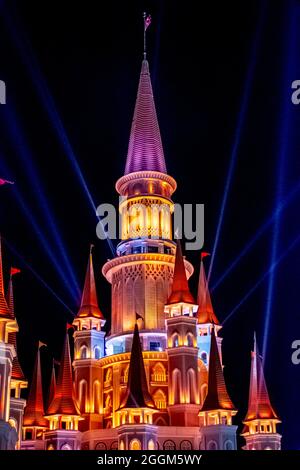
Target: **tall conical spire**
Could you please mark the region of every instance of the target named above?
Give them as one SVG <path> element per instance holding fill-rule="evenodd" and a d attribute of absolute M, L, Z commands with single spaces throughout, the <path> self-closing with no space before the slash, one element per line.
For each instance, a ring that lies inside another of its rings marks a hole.
<path fill-rule="evenodd" d="M 138 328 L 137 324 L 135 324 L 131 354 L 129 367 L 127 388 L 126 393 L 120 408 L 155 408 L 154 403 L 149 393 L 146 377 L 143 357 Z"/>
<path fill-rule="evenodd" d="M 14 345 L 16 353 L 16 355 L 13 360 L 12 369 L 12 379 L 25 381 L 25 377 L 21 367 L 18 359 L 17 344 L 16 331 L 8 333 L 8 342 Z M 14 304 L 13 281 L 13 276 L 11 272 L 10 277 L 9 284 L 6 299 L 10 312 L 10 317 L 15 318 Z"/>
<path fill-rule="evenodd" d="M 1 235 L 0 238 L 0 317 L 10 317 L 10 311 L 5 298 L 4 289 L 3 266 L 2 268 L 2 252 L 1 239 Z"/>
<path fill-rule="evenodd" d="M 208 386 L 208 392 L 201 410 L 201 412 L 205 411 L 222 410 L 229 410 L 234 411 L 235 409 L 233 404 L 229 396 L 227 391 L 225 382 L 216 339 L 215 332 L 213 326 L 211 337 L 211 343 L 209 361 Z"/>
<path fill-rule="evenodd" d="M 71 416 L 80 415 L 74 392 L 71 362 L 69 340 L 68 333 L 66 333 L 65 341 L 61 359 L 59 372 L 57 384 L 54 397 L 47 411 L 47 415 L 59 414 L 60 415 L 73 415 Z"/>
<path fill-rule="evenodd" d="M 42 386 L 41 370 L 40 359 L 40 352 L 39 348 L 38 348 L 30 390 L 28 399 L 24 414 L 23 425 L 26 426 L 30 426 L 47 427 L 47 422 L 44 417 L 44 408 Z"/>
<path fill-rule="evenodd" d="M 56 392 L 56 379 L 54 362 L 53 360 L 52 368 L 50 385 L 48 399 L 48 408 L 52 402 Z"/>
<path fill-rule="evenodd" d="M 128 151 L 125 170 L 125 174 L 142 171 L 155 171 L 165 173 L 167 172 L 159 127 L 154 100 L 148 61 L 144 58 L 142 65 L 134 113 L 131 129 Z"/>
<path fill-rule="evenodd" d="M 172 290 L 170 295 L 167 301 L 167 305 L 182 302 L 193 304 L 195 304 L 195 301 L 191 293 L 188 285 L 182 252 L 181 244 L 178 238 L 177 240 L 177 246 L 175 260 L 174 273 L 173 277 Z"/>
<path fill-rule="evenodd" d="M 219 324 L 219 322 L 214 312 L 212 304 L 206 276 L 205 271 L 203 260 L 201 258 L 200 269 L 197 298 L 198 310 L 197 315 L 198 319 L 198 323 L 204 324 L 208 323 Z"/>
<path fill-rule="evenodd" d="M 251 361 L 250 384 L 249 395 L 248 410 L 244 422 L 256 419 L 274 419 L 279 420 L 271 404 L 265 380 L 263 368 L 262 359 L 259 353 L 255 333 L 254 335 L 254 350 L 251 354 Z"/>
<path fill-rule="evenodd" d="M 103 315 L 99 308 L 98 303 L 96 289 L 94 273 L 92 255 L 92 244 L 90 250 L 87 268 L 85 279 L 84 287 L 81 301 L 81 305 L 77 317 L 92 317 L 99 318 L 103 319 Z"/>

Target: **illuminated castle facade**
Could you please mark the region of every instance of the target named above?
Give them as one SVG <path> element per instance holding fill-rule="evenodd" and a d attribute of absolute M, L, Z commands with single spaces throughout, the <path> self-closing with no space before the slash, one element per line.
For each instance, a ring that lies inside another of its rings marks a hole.
<path fill-rule="evenodd" d="M 197 297 L 192 296 L 187 279 L 193 274 L 194 268 L 183 256 L 180 241 L 173 242 L 172 231 L 173 194 L 177 183 L 167 172 L 153 95 L 148 62 L 143 59 L 124 175 L 117 181 L 116 188 L 120 196 L 121 238 L 115 259 L 108 260 L 101 271 L 111 285 L 112 298 L 111 313 L 111 331 L 105 335 L 104 327 L 107 315 L 100 310 L 97 299 L 92 257 L 90 252 L 79 312 L 73 321 L 74 333 L 74 361 L 71 360 L 68 332 L 65 338 L 58 376 L 53 369 L 48 399 L 46 404 L 42 392 L 40 355 L 38 351 L 27 403 L 21 397 L 20 390 L 28 386 L 17 359 L 16 336 L 18 328 L 13 305 L 12 278 L 9 285 L 8 298 L 4 296 L 2 261 L 0 267 L 0 418 L 0 437 L 2 424 L 11 430 L 11 439 L 16 441 L 16 447 L 24 449 L 95 449 L 234 450 L 237 446 L 236 436 L 237 428 L 233 420 L 237 411 L 228 394 L 223 374 L 221 328 L 213 308 L 205 274 L 203 260 L 201 260 Z M 244 421 L 245 427 L 242 434 L 246 441 L 245 449 L 280 449 L 280 436 L 275 429 L 279 420 L 270 403 L 264 378 L 261 360 L 255 343 L 252 362 L 248 413 Z"/>

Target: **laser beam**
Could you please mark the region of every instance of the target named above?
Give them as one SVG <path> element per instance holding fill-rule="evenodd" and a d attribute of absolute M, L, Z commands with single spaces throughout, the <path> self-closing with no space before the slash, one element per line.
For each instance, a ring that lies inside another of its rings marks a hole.
<path fill-rule="evenodd" d="M 250 289 L 241 300 L 231 311 L 225 318 L 222 323 L 223 327 L 248 299 L 256 290 L 268 277 L 274 273 L 277 267 L 288 255 L 297 245 L 300 241 L 300 234 L 294 240 L 288 247 L 281 256 L 276 259 L 270 266 L 269 268 Z"/>
<path fill-rule="evenodd" d="M 240 110 L 238 116 L 234 138 L 225 185 L 219 216 L 214 242 L 211 254 L 210 264 L 208 274 L 208 283 L 210 280 L 216 254 L 220 238 L 227 203 L 237 159 L 243 129 L 246 119 L 246 115 L 248 108 L 249 101 L 256 64 L 257 53 L 261 37 L 261 35 L 265 18 L 266 8 L 266 0 L 262 7 L 262 8 L 252 46 L 250 56 L 250 61 L 245 82 L 244 90 Z"/>
<path fill-rule="evenodd" d="M 86 196 L 93 210 L 94 214 L 102 225 L 101 219 L 96 214 L 96 206 L 74 152 L 66 131 L 56 107 L 54 100 L 51 94 L 45 79 L 41 71 L 28 39 L 20 23 L 17 28 L 11 16 L 10 12 L 4 5 L 5 17 L 8 26 L 8 30 L 21 57 L 27 69 L 34 84 L 34 87 L 42 103 L 60 143 L 66 155 L 70 161 L 73 169 L 80 182 Z M 109 247 L 113 255 L 115 255 L 115 249 L 113 244 L 103 226 L 103 228 Z"/>
<path fill-rule="evenodd" d="M 11 142 L 15 147 L 19 156 L 23 163 L 23 167 L 28 177 L 28 185 L 32 186 L 38 195 L 39 195 L 38 200 L 42 207 L 42 214 L 50 228 L 49 232 L 53 235 L 56 244 L 63 260 L 62 264 L 56 260 L 56 263 L 63 267 L 65 266 L 67 271 L 67 275 L 72 283 L 75 290 L 78 296 L 80 295 L 79 283 L 75 277 L 74 270 L 72 266 L 62 239 L 54 222 L 54 215 L 53 215 L 48 201 L 43 190 L 41 182 L 36 169 L 33 163 L 33 157 L 18 119 L 12 103 L 10 105 L 5 111 L 4 126 L 5 124 L 11 138 Z M 53 255 L 52 251 L 51 258 Z"/>
<path fill-rule="evenodd" d="M 249 240 L 241 251 L 238 255 L 225 270 L 223 273 L 210 289 L 212 293 L 224 280 L 229 274 L 238 264 L 241 260 L 251 249 L 263 234 L 264 234 L 274 221 L 277 216 L 283 211 L 294 198 L 298 193 L 300 189 L 300 183 L 298 183 L 280 203 L 278 207 L 274 210 L 270 217 L 260 226 L 253 237 Z"/>
<path fill-rule="evenodd" d="M 56 293 L 42 277 L 38 274 L 36 270 L 32 268 L 32 267 L 16 249 L 12 244 L 2 237 L 0 238 L 3 240 L 10 250 L 20 261 L 36 278 L 54 297 L 66 310 L 74 316 L 75 316 L 75 314 L 71 309 Z"/>

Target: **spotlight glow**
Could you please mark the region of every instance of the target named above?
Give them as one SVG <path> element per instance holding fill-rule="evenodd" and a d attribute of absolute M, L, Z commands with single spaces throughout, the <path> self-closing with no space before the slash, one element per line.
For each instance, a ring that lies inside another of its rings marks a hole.
<path fill-rule="evenodd" d="M 73 292 L 75 289 L 76 295 L 80 296 L 80 291 L 79 284 L 74 275 L 74 270 L 72 266 L 65 247 L 54 221 L 55 219 L 43 190 L 39 176 L 33 162 L 33 157 L 18 119 L 12 103 L 10 103 L 10 106 L 6 108 L 4 122 L 11 138 L 11 141 L 23 163 L 24 170 L 27 174 L 27 179 L 28 183 L 38 195 L 38 199 L 42 209 L 42 215 L 45 218 L 49 228 L 46 232 L 52 234 L 61 256 L 63 260 L 62 264 L 59 259 L 56 259 L 55 264 L 66 268 L 67 272 L 66 278 L 69 278 L 73 285 Z M 54 255 L 52 250 L 51 256 L 49 253 L 49 258 L 53 258 Z M 41 237 L 44 241 L 45 236 Z M 40 228 L 38 233 L 41 233 Z"/>
<path fill-rule="evenodd" d="M 70 142 L 52 96 L 38 64 L 28 39 L 20 23 L 16 26 L 9 10 L 4 5 L 5 19 L 8 25 L 8 29 L 33 82 L 35 89 L 39 96 L 60 143 L 72 165 L 74 171 L 80 182 L 86 196 L 93 210 L 94 215 L 96 216 L 96 205 L 89 189 Z M 115 249 L 113 244 L 106 234 L 106 239 L 113 255 L 115 255 Z M 102 221 L 97 217 L 100 222 Z"/>
<path fill-rule="evenodd" d="M 300 234 L 294 240 L 283 253 L 283 254 L 272 263 L 269 268 L 259 279 L 249 291 L 245 295 L 242 299 L 231 311 L 225 318 L 222 323 L 223 327 L 228 321 L 240 308 L 256 290 L 265 280 L 268 276 L 272 276 L 280 262 L 284 260 L 287 256 L 297 245 L 300 241 Z"/>
<path fill-rule="evenodd" d="M 9 248 L 11 252 L 12 252 L 18 257 L 20 261 L 39 281 L 55 298 L 66 310 L 74 316 L 75 316 L 74 312 L 68 306 L 55 292 L 48 284 L 32 267 L 12 245 L 12 244 L 2 237 L 2 239 Z"/>
<path fill-rule="evenodd" d="M 237 123 L 229 165 L 220 211 L 216 232 L 213 248 L 211 254 L 210 264 L 208 274 L 208 283 L 210 279 L 219 242 L 227 202 L 232 182 L 234 171 L 236 164 L 243 128 L 245 123 L 248 106 L 256 64 L 256 59 L 266 12 L 266 2 L 264 2 L 258 24 L 251 50 L 249 67 L 248 69 L 240 110 L 238 116 Z"/>
<path fill-rule="evenodd" d="M 279 203 L 279 205 L 272 214 L 259 228 L 253 237 L 249 240 L 241 251 L 238 255 L 225 270 L 218 280 L 214 284 L 211 288 L 212 292 L 221 284 L 228 275 L 238 264 L 244 256 L 248 253 L 258 240 L 262 236 L 275 220 L 275 219 L 287 206 L 294 198 L 298 193 L 300 189 L 300 182 L 294 188 L 287 196 L 284 200 Z"/>

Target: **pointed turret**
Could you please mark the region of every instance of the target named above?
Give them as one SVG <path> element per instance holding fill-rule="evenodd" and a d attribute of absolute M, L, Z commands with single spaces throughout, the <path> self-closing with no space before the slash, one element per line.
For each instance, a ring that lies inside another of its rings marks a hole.
<path fill-rule="evenodd" d="M 103 315 L 99 308 L 98 303 L 96 289 L 94 272 L 92 256 L 92 248 L 91 246 L 88 262 L 85 279 L 83 292 L 79 311 L 76 318 L 91 317 L 103 319 Z"/>
<path fill-rule="evenodd" d="M 214 329 L 213 327 L 211 335 L 211 342 L 209 362 L 208 387 L 208 391 L 203 405 L 200 412 L 208 412 L 216 410 L 235 411 L 235 408 L 228 394 L 225 382 L 221 363 Z"/>
<path fill-rule="evenodd" d="M 219 323 L 214 311 L 212 304 L 206 276 L 205 271 L 203 260 L 201 258 L 200 269 L 198 288 L 197 301 L 198 306 L 199 306 L 197 314 L 198 319 L 198 323 L 202 324 L 206 324 L 208 323 L 218 325 Z"/>
<path fill-rule="evenodd" d="M 27 405 L 25 409 L 24 417 L 23 422 L 23 427 L 29 427 L 46 428 L 48 424 L 44 416 L 44 407 L 42 385 L 41 371 L 40 358 L 40 351 L 38 347 L 38 349 L 34 369 L 33 373 Z"/>
<path fill-rule="evenodd" d="M 249 398 L 247 415 L 244 422 L 255 419 L 274 419 L 279 420 L 271 404 L 265 380 L 261 356 L 259 354 L 256 338 L 254 334 L 254 350 L 251 354 L 251 364 L 250 381 Z"/>
<path fill-rule="evenodd" d="M 167 305 L 184 302 L 190 304 L 195 304 L 195 301 L 190 291 L 188 284 L 182 251 L 181 246 L 179 239 L 177 239 L 177 247 L 176 251 L 174 271 L 172 287 L 171 293 L 167 301 Z"/>
<path fill-rule="evenodd" d="M 246 441 L 246 445 L 243 449 L 250 450 L 279 450 L 281 446 L 281 435 L 276 432 L 276 425 L 281 422 L 278 417 L 271 404 L 266 384 L 264 375 L 262 359 L 259 352 L 255 333 L 254 335 L 254 349 L 251 353 L 251 360 L 250 383 L 248 407 L 247 413 L 243 422 L 245 426 L 242 433 Z"/>
<path fill-rule="evenodd" d="M 48 402 L 47 406 L 49 409 L 49 407 L 52 402 L 56 392 L 56 379 L 54 362 L 53 360 L 52 368 L 50 385 L 48 398 Z"/>
<path fill-rule="evenodd" d="M 15 380 L 24 382 L 25 380 L 24 374 L 20 365 L 18 358 L 17 348 L 17 344 L 16 331 L 14 331 L 8 334 L 8 342 L 14 345 L 16 353 L 16 355 L 13 360 L 12 373 L 12 379 Z M 14 302 L 13 283 L 13 275 L 11 270 L 10 278 L 9 283 L 6 299 L 10 312 L 11 318 L 15 318 Z"/>
<path fill-rule="evenodd" d="M 125 396 L 121 404 L 120 409 L 127 408 L 155 408 L 154 403 L 149 393 L 148 388 L 141 345 L 138 327 L 135 323 L 129 369 L 127 388 Z"/>
<path fill-rule="evenodd" d="M 149 69 L 149 65 L 147 60 L 143 60 L 142 65 L 134 113 L 132 125 L 125 170 L 125 174 L 142 171 L 154 171 L 166 173 L 166 167 L 163 149 L 157 117 Z"/>
<path fill-rule="evenodd" d="M 2 259 L 2 255 L 1 236 L 0 239 L 0 317 L 9 318 L 11 318 L 11 315 L 10 310 L 7 304 L 4 293 L 4 280 L 3 276 Z"/>
<path fill-rule="evenodd" d="M 68 332 L 66 335 L 61 360 L 57 384 L 54 397 L 48 408 L 47 412 L 47 416 L 52 415 L 59 415 L 78 416 L 80 415 L 77 403 L 74 394 L 73 380 L 72 373 L 70 351 Z"/>

